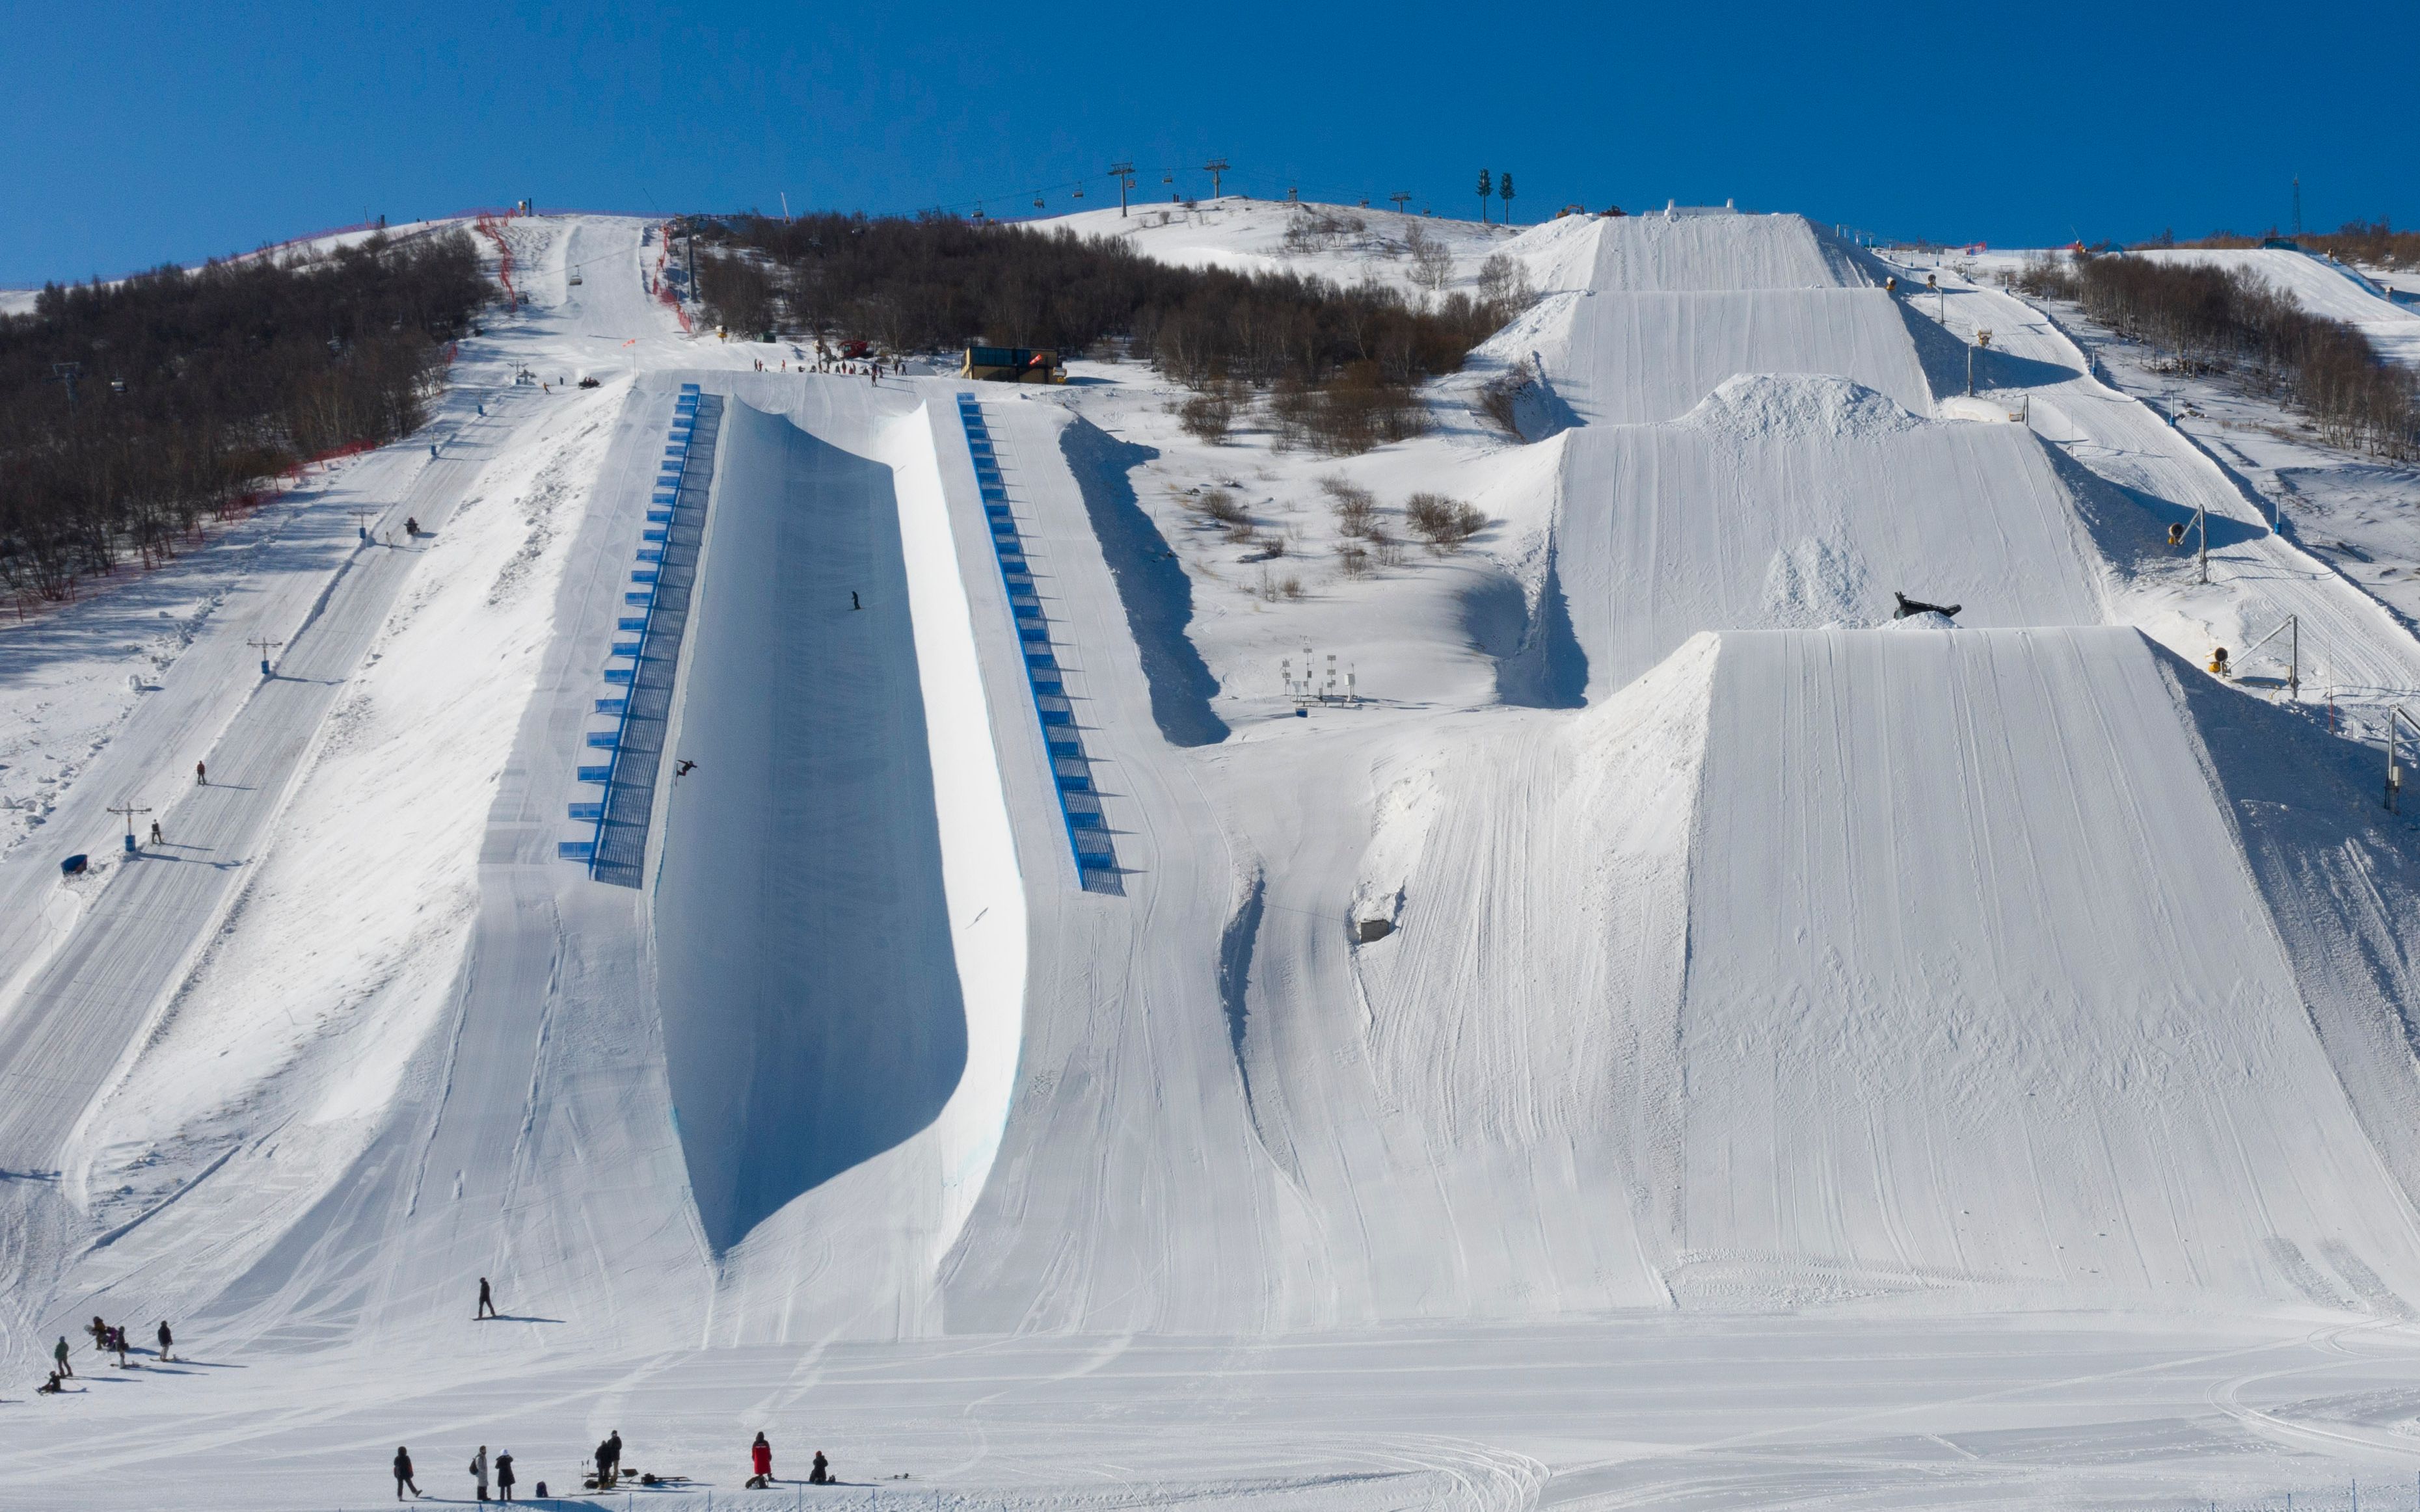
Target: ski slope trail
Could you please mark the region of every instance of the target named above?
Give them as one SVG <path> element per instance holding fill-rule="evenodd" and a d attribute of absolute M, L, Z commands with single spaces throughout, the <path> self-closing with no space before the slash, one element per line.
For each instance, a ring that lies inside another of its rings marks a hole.
<path fill-rule="evenodd" d="M 1569 329 L 1544 362 L 1557 390 L 1579 420 L 1593 426 L 1672 421 L 1693 409 L 1726 379 L 1743 374 L 1825 374 L 1852 376 L 1917 414 L 1930 413 L 1930 395 L 1897 305 L 1869 261 L 1796 216 L 1753 216 L 1721 213 L 1668 218 L 1651 215 L 1597 221 L 1594 267 L 1568 316 Z M 1544 239 L 1560 228 L 1547 227 L 1523 239 Z"/>
<path fill-rule="evenodd" d="M 2242 650 L 2295 616 L 2300 619 L 2304 688 L 2348 704 L 2377 706 L 2420 691 L 2420 640 L 2377 599 L 2271 529 L 2256 495 L 2150 408 L 2102 384 L 2075 343 L 2040 311 L 2005 291 L 1969 284 L 1945 270 L 1947 330 L 1962 339 L 1980 328 L 1993 331 L 1993 351 L 1980 360 L 1978 375 L 1989 399 L 2000 407 L 2024 406 L 2032 429 L 2076 467 L 2087 493 L 2093 478 L 2115 487 L 2105 500 L 2084 499 L 2102 552 L 2116 571 L 2112 610 L 2190 659 L 2200 661 L 2216 644 Z M 2211 518 L 2211 584 L 2197 583 L 2190 532 L 2183 551 L 2168 548 L 2164 535 L 2171 525 L 2192 526 L 2196 510 Z M 1932 301 L 1920 300 L 1916 318 L 1931 323 Z"/>
<path fill-rule="evenodd" d="M 160 816 L 166 842 L 127 861 L 0 1019 L 0 1062 L 10 1069 L 10 1095 L 0 1103 L 0 1167 L 11 1172 L 5 1197 L 20 1211 L 61 1200 L 59 1187 L 79 1181 L 68 1150 L 79 1119 L 129 1054 L 240 888 L 330 708 L 413 569 L 417 542 L 404 546 L 361 543 L 276 665 L 203 757 L 210 772 Z M 455 438 L 455 455 L 421 470 L 399 502 L 431 532 L 439 532 L 505 425 L 510 404 L 500 400 L 497 419 L 467 424 Z"/>
<path fill-rule="evenodd" d="M 274 665 L 204 744 L 197 737 L 222 694 L 200 688 L 142 710 L 107 753 L 127 785 L 150 797 L 166 840 L 133 857 L 112 861 L 80 912 L 36 906 L 12 916 L 7 946 L 20 988 L 0 1011 L 0 1055 L 12 1088 L 0 1110 L 0 1167 L 19 1174 L 5 1185 L 21 1303 L 83 1246 L 61 1203 L 84 1208 L 91 1150 L 80 1133 L 97 1100 L 125 1075 L 147 1035 L 275 845 L 280 817 L 324 739 L 330 714 L 465 496 L 545 422 L 539 386 L 509 382 L 513 370 L 551 355 L 549 342 L 601 342 L 627 329 L 644 336 L 670 318 L 638 292 L 638 223 L 603 221 L 515 230 L 541 266 L 584 241 L 599 264 L 624 263 L 620 295 L 598 301 L 604 332 L 578 310 L 506 315 L 489 346 L 473 345 L 455 370 L 456 387 L 430 430 L 357 464 L 344 487 L 315 502 L 309 531 L 319 540 L 354 535 L 353 503 L 365 504 L 378 533 L 351 543 L 315 587 L 305 574 L 277 586 L 278 604 L 313 593 L 297 627 L 260 625 L 287 640 Z M 0 878 L 0 885 L 29 898 L 43 868 L 21 854 Z M 173 797 L 157 797 L 163 756 L 206 762 L 208 782 L 168 773 Z M 116 795 L 87 779 L 70 798 L 91 808 Z M 224 643 L 197 672 L 234 656 Z M 29 1348 L 11 1318 L 10 1350 Z M 423 528 L 416 539 L 401 529 L 408 516 Z M 39 927 L 67 911 L 69 923 Z"/>
<path fill-rule="evenodd" d="M 2385 358 L 2409 365 L 2420 364 L 2420 312 L 2394 302 L 2379 286 L 2345 266 L 2311 254 L 2279 248 L 2249 249 L 2148 249 L 2134 255 L 2155 262 L 2220 268 L 2248 274 L 2288 293 L 2308 313 L 2346 323 L 2362 332 Z"/>

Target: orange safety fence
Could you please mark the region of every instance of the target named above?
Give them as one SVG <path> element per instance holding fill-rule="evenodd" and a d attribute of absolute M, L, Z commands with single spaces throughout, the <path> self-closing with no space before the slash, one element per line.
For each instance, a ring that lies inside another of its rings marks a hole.
<path fill-rule="evenodd" d="M 659 250 L 655 271 L 654 283 L 658 298 L 670 308 L 676 317 L 684 333 L 694 333 L 691 318 L 670 285 L 665 276 L 669 262 L 669 251 L 673 229 L 672 223 L 665 222 L 659 235 Z"/>
<path fill-rule="evenodd" d="M 511 248 L 492 216 L 482 211 L 475 223 L 475 229 L 493 242 L 498 250 L 500 257 L 499 278 L 507 295 L 508 305 L 518 309 L 518 295 L 513 284 L 514 255 Z"/>

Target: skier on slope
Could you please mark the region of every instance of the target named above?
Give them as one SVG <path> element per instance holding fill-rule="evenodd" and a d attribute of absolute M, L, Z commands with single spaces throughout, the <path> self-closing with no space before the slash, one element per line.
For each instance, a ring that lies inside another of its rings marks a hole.
<path fill-rule="evenodd" d="M 406 1488 L 410 1489 L 413 1497 L 418 1498 L 423 1494 L 415 1485 L 412 1462 L 405 1446 L 399 1446 L 393 1459 L 392 1467 L 396 1485 L 396 1500 L 403 1500 Z"/>
<path fill-rule="evenodd" d="M 473 1320 L 494 1318 L 498 1316 L 492 1298 L 491 1288 L 489 1279 L 483 1276 L 479 1280 L 477 1310 Z"/>

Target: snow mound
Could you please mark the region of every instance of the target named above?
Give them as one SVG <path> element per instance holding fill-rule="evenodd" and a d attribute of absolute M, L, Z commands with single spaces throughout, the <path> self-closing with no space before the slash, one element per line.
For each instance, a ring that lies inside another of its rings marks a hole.
<path fill-rule="evenodd" d="M 1825 440 L 1837 439 L 1871 440 L 1908 433 L 1927 424 L 1894 399 L 1848 378 L 1830 375 L 1750 374 L 1727 379 L 1676 424 L 1747 440 Z"/>

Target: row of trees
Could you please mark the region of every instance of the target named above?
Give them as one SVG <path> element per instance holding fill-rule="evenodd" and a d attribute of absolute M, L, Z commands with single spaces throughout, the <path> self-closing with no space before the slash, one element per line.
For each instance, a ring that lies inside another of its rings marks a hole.
<path fill-rule="evenodd" d="M 2245 271 L 2156 261 L 2121 255 L 2036 259 L 2024 270 L 2017 284 L 2031 295 L 2074 300 L 2094 319 L 2127 336 L 2166 349 L 2189 371 L 2242 370 L 2310 415 L 2330 442 L 2399 459 L 2420 455 L 2420 393 L 2412 372 L 2383 361 L 2357 329 L 2304 312 L 2289 294 Z"/>
<path fill-rule="evenodd" d="M 322 256 L 260 257 L 186 270 L 170 266 L 116 283 L 46 286 L 30 314 L 0 319 L 0 587 L 51 600 L 68 596 L 79 578 L 104 573 L 133 555 L 156 561 L 209 512 L 224 512 L 301 460 L 401 437 L 424 424 L 451 342 L 490 294 L 472 241 L 459 231 L 391 242 L 382 237 Z"/>
<path fill-rule="evenodd" d="M 700 225 L 699 292 L 713 318 L 737 331 L 796 330 L 870 342 L 890 351 L 947 350 L 971 342 L 1080 353 L 1112 342 L 1200 393 L 1269 390 L 1287 426 L 1357 450 L 1417 428 L 1419 412 L 1411 391 L 1421 380 L 1458 369 L 1470 349 L 1507 321 L 1528 293 L 1508 261 L 1473 294 L 1458 290 L 1416 305 L 1397 289 L 1372 282 L 1346 286 L 1295 274 L 1171 266 L 1147 259 L 1125 242 L 927 215 L 912 219 L 816 215 L 787 223 L 751 215 Z"/>
<path fill-rule="evenodd" d="M 2299 233 L 2293 239 L 2301 246 L 2323 253 L 2342 262 L 2385 268 L 2420 268 L 2420 232 L 2395 229 L 2385 216 L 2374 222 L 2350 221 L 2334 232 Z M 2151 245 L 2226 249 L 2254 247 L 2279 234 L 2273 229 L 2258 238 L 2222 231 L 2197 240 L 2180 242 L 2169 233 Z"/>

